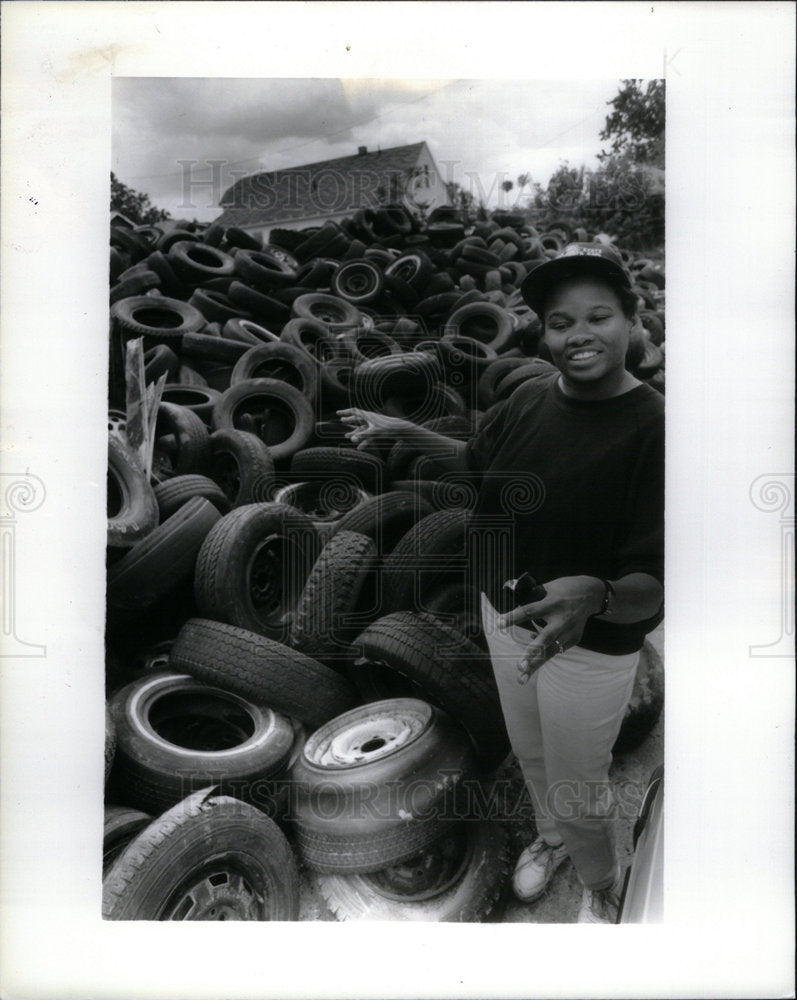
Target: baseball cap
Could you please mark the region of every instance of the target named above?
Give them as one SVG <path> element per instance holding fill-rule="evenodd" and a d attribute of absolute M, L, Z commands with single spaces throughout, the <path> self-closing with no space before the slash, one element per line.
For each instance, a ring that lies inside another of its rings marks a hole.
<path fill-rule="evenodd" d="M 540 316 L 546 293 L 555 284 L 568 278 L 583 275 L 590 275 L 607 278 L 629 289 L 631 288 L 631 279 L 619 253 L 613 248 L 600 243 L 572 243 L 565 247 L 557 257 L 548 260 L 534 268 L 524 280 L 521 286 L 521 293 L 525 301 Z"/>

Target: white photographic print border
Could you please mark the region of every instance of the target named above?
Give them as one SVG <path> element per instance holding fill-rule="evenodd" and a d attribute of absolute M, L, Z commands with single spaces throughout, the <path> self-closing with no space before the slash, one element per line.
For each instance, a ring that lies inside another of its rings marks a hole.
<path fill-rule="evenodd" d="M 14 506 L 3 507 L 4 587 L 13 589 L 13 629 L 4 603 L 2 706 L 0 991 L 9 998 L 126 997 L 562 997 L 781 996 L 793 993 L 793 648 L 793 554 L 794 6 L 786 3 L 20 3 L 2 7 L 2 472 Z M 350 925 L 329 923 L 206 925 L 102 922 L 100 911 L 102 691 L 105 517 L 108 174 L 112 76 L 540 78 L 667 78 L 667 519 L 665 924 L 596 930 L 558 925 Z"/>

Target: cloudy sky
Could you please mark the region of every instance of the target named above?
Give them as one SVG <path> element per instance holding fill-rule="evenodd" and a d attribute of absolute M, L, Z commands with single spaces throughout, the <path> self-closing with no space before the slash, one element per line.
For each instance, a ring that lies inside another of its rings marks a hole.
<path fill-rule="evenodd" d="M 517 188 L 508 196 L 500 192 L 501 181 L 526 173 L 544 185 L 561 160 L 594 166 L 602 145 L 598 137 L 608 112 L 607 104 L 618 91 L 619 81 L 548 80 L 544 81 L 491 80 L 115 78 L 113 90 L 113 170 L 121 181 L 149 195 L 153 203 L 175 215 L 207 221 L 217 216 L 220 194 L 238 176 L 353 154 L 361 144 L 372 150 L 425 140 L 446 179 L 453 179 L 493 206 L 518 198 Z"/>

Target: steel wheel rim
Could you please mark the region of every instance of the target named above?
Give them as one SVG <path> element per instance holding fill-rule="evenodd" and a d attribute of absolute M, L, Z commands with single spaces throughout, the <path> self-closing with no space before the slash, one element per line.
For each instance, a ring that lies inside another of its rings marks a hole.
<path fill-rule="evenodd" d="M 473 853 L 473 843 L 468 831 L 457 826 L 448 834 L 411 858 L 403 862 L 376 872 L 361 876 L 379 895 L 387 899 L 405 903 L 419 902 L 436 898 L 448 891 L 461 880 L 471 861 Z"/>
<path fill-rule="evenodd" d="M 258 892 L 246 874 L 236 864 L 221 859 L 191 873 L 171 895 L 164 907 L 160 919 L 165 920 L 214 920 L 218 921 L 269 920 L 271 915 L 267 906 L 268 897 Z"/>
<path fill-rule="evenodd" d="M 371 704 L 352 710 L 324 725 L 309 738 L 304 749 L 305 758 L 312 764 L 329 769 L 357 767 L 381 760 L 398 752 L 416 741 L 430 727 L 432 720 L 432 707 L 419 699 L 401 698 Z"/>
<path fill-rule="evenodd" d="M 254 609 L 263 616 L 272 617 L 280 612 L 285 602 L 285 590 L 283 578 L 283 568 L 285 564 L 285 551 L 289 541 L 281 535 L 271 534 L 256 547 L 249 558 L 246 573 L 249 597 Z"/>

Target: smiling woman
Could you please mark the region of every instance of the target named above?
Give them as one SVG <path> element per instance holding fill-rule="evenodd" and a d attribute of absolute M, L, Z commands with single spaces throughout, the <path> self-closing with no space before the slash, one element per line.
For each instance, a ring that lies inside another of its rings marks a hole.
<path fill-rule="evenodd" d="M 664 413 L 662 396 L 626 371 L 626 355 L 636 319 L 636 297 L 622 259 L 614 249 L 597 243 L 575 243 L 530 271 L 520 291 L 542 322 L 545 342 L 556 369 L 526 381 L 487 413 L 475 437 L 461 443 L 383 415 L 354 410 L 342 412 L 353 442 L 361 446 L 382 436 L 402 436 L 454 468 L 481 475 L 480 488 L 470 530 L 481 537 L 474 567 L 482 601 L 483 625 L 509 736 L 533 801 L 538 837 L 519 857 L 513 880 L 514 893 L 525 903 L 542 897 L 556 870 L 569 855 L 584 886 L 579 922 L 614 922 L 621 879 L 612 830 L 611 752 L 628 704 L 645 635 L 661 622 L 663 614 Z M 535 483 L 527 504 L 520 504 L 507 482 L 526 485 Z M 508 587 L 523 579 L 528 587 Z"/>

